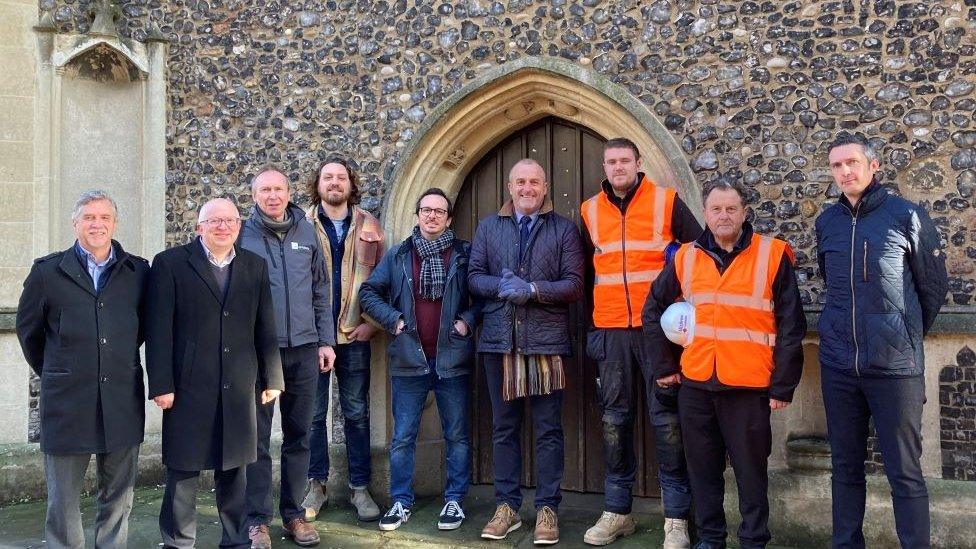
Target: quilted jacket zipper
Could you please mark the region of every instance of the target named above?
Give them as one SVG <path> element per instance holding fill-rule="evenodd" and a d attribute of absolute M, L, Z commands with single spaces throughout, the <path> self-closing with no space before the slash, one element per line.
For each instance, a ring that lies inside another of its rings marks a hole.
<path fill-rule="evenodd" d="M 856 315 L 856 301 L 854 281 L 855 255 L 855 237 L 858 211 L 860 203 L 852 212 L 851 237 L 850 260 L 850 272 L 849 276 L 850 280 L 851 298 L 851 311 L 852 333 L 855 350 L 855 359 L 854 366 L 856 375 L 860 377 L 859 366 L 859 346 L 857 338 Z"/>

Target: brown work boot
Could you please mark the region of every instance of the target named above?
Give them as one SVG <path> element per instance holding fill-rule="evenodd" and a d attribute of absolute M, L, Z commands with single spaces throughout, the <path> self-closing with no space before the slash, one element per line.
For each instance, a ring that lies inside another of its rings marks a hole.
<path fill-rule="evenodd" d="M 251 540 L 251 549 L 271 549 L 271 542 L 269 534 L 269 527 L 267 524 L 251 525 L 248 530 L 249 539 Z"/>
<path fill-rule="evenodd" d="M 536 524 L 534 534 L 534 545 L 552 545 L 558 543 L 559 539 L 558 521 L 556 513 L 550 506 L 544 506 L 538 510 Z"/>
<path fill-rule="evenodd" d="M 320 541 L 319 535 L 314 526 L 313 526 L 302 518 L 296 518 L 283 525 L 286 535 L 290 536 L 297 545 L 302 546 L 310 546 L 317 545 Z"/>
<path fill-rule="evenodd" d="M 487 524 L 482 531 L 481 537 L 486 539 L 499 540 L 503 539 L 511 532 L 517 529 L 522 525 L 521 520 L 517 512 L 512 509 L 507 503 L 503 503 L 497 506 L 494 516 Z"/>

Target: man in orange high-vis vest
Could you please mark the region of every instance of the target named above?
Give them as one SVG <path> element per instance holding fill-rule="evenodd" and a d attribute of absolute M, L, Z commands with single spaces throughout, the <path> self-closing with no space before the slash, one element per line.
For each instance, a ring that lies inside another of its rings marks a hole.
<path fill-rule="evenodd" d="M 730 457 L 737 483 L 742 522 L 737 533 L 741 547 L 765 547 L 771 538 L 768 526 L 767 463 L 771 448 L 770 412 L 788 406 L 802 373 L 801 341 L 807 329 L 793 265 L 793 255 L 786 241 L 758 235 L 746 221 L 745 191 L 740 184 L 720 179 L 705 184 L 703 195 L 707 228 L 694 243 L 684 244 L 653 285 L 643 312 L 644 331 L 651 343 L 655 378 L 662 387 L 680 384 L 678 409 L 695 508 L 699 547 L 726 547 L 727 530 L 723 504 L 726 454 Z M 662 312 L 680 298 L 695 306 L 694 336 L 681 353 L 680 367 L 675 361 L 672 344 L 666 339 L 660 323 Z"/>
<path fill-rule="evenodd" d="M 650 418 L 655 430 L 655 442 L 665 519 L 665 549 L 683 549 L 690 546 L 686 525 L 691 501 L 674 392 L 657 387 L 652 376 L 647 341 L 641 330 L 641 311 L 652 282 L 665 264 L 665 247 L 674 240 L 690 242 L 701 233 L 701 226 L 673 189 L 656 185 L 642 173 L 639 150 L 629 139 L 615 138 L 605 143 L 603 162 L 606 178 L 599 193 L 582 204 L 581 210 L 592 268 L 593 327 L 587 337 L 587 353 L 598 363 L 605 455 L 605 508 L 597 523 L 584 534 L 584 542 L 595 545 L 605 545 L 634 531 L 635 523 L 631 515 L 632 491 L 637 471 L 634 447 L 634 421 L 639 401 L 632 389 L 638 367 L 642 373 Z"/>

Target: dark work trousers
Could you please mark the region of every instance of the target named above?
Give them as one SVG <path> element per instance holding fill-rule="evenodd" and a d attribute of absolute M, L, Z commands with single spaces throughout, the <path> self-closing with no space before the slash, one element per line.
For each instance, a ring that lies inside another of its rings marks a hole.
<path fill-rule="evenodd" d="M 166 484 L 159 519 L 163 545 L 167 548 L 192 548 L 196 545 L 196 496 L 199 485 L 200 471 L 183 471 L 167 468 Z M 249 548 L 251 543 L 247 535 L 244 522 L 245 516 L 245 493 L 246 475 L 244 466 L 228 470 L 214 470 L 215 497 L 223 532 L 219 547 L 224 548 Z M 212 546 L 209 542 L 200 546 Z"/>
<path fill-rule="evenodd" d="M 503 373 L 502 368 L 503 354 L 488 353 L 482 355 L 486 373 L 486 381 L 492 406 L 493 428 L 493 471 L 496 502 L 509 504 L 516 512 L 523 502 L 520 483 L 522 474 L 521 430 L 525 398 L 506 401 L 502 398 Z M 564 468 L 564 439 L 561 414 L 563 391 L 559 390 L 547 395 L 529 396 L 535 439 L 536 490 L 535 495 L 535 510 L 547 505 L 557 512 L 561 499 L 561 484 Z"/>
<path fill-rule="evenodd" d="M 656 453 L 665 517 L 686 519 L 691 508 L 691 492 L 682 444 L 675 389 L 661 389 L 653 378 L 648 349 L 648 341 L 641 328 L 627 329 L 595 329 L 587 336 L 587 354 L 597 361 L 600 379 L 599 392 L 603 414 L 603 442 L 606 471 L 605 478 L 605 510 L 620 514 L 630 514 L 632 502 L 632 490 L 636 477 L 637 466 L 635 453 L 634 424 L 640 397 L 646 398 L 651 422 L 654 428 Z M 640 389 L 634 389 L 642 376 L 644 382 Z"/>
<path fill-rule="evenodd" d="M 832 461 L 832 504 L 833 526 L 832 546 L 838 548 L 865 548 L 865 542 L 862 530 L 866 495 L 865 472 L 869 418 L 873 418 L 878 443 L 891 489 L 896 530 L 902 548 L 926 548 L 930 546 L 929 498 L 920 463 L 921 452 L 921 418 L 925 395 L 924 377 L 890 378 L 857 377 L 822 367 L 821 379 Z"/>
<path fill-rule="evenodd" d="M 765 547 L 771 538 L 768 527 L 767 464 L 771 449 L 770 407 L 768 395 L 763 392 L 747 390 L 708 391 L 685 385 L 679 389 L 679 412 L 690 481 L 695 505 L 695 521 L 701 541 L 699 546 L 710 548 L 725 548 L 727 529 L 724 506 L 726 454 L 735 474 L 742 520 L 737 533 L 741 547 Z"/>
<path fill-rule="evenodd" d="M 48 501 L 45 525 L 45 547 L 80 549 L 85 546 L 82 518 L 79 506 L 86 471 L 92 454 L 44 454 Z M 133 488 L 137 471 L 139 444 L 116 451 L 96 454 L 97 496 L 97 514 L 95 518 L 95 548 L 125 548 L 127 544 L 128 521 L 133 501 Z"/>
<path fill-rule="evenodd" d="M 350 487 L 363 488 L 369 484 L 371 477 L 370 429 L 369 404 L 371 348 L 369 342 L 356 342 L 336 345 L 335 375 L 337 382 L 341 410 L 344 418 L 344 430 L 349 474 L 348 483 Z M 310 458 L 308 478 L 318 480 L 323 483 L 327 482 L 330 467 L 327 417 L 330 405 L 329 390 L 331 373 L 320 373 L 317 388 L 317 402 L 310 433 Z"/>
<path fill-rule="evenodd" d="M 315 410 L 319 368 L 317 345 L 313 344 L 280 349 L 284 379 L 286 389 L 276 401 L 280 408 L 282 433 L 280 479 L 279 511 L 283 524 L 304 516 L 304 510 L 301 505 L 307 480 L 309 461 L 309 430 Z M 275 403 L 261 405 L 261 388 L 256 388 L 257 426 L 257 460 L 246 467 L 247 482 L 246 495 L 247 507 L 247 525 L 270 524 L 272 517 L 272 462 L 270 454 L 270 441 Z"/>

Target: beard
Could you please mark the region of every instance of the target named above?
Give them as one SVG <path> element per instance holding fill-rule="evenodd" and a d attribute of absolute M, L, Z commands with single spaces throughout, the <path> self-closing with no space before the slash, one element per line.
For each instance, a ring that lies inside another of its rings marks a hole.
<path fill-rule="evenodd" d="M 347 202 L 351 194 L 352 193 L 332 192 L 327 191 L 322 198 L 323 202 L 324 202 L 331 206 L 339 206 Z"/>

